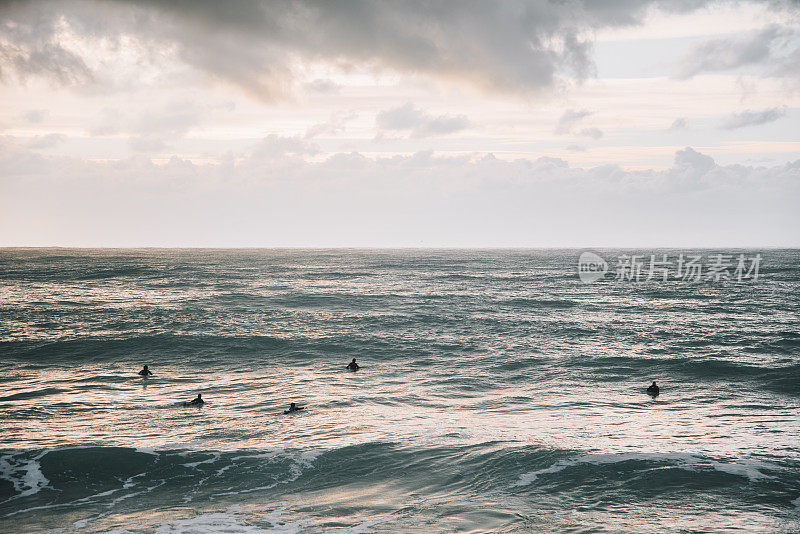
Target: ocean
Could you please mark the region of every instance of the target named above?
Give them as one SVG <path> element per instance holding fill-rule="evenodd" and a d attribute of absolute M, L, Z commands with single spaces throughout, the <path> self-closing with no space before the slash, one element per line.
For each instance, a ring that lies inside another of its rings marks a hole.
<path fill-rule="evenodd" d="M 593 250 L 609 264 L 607 275 L 588 283 L 579 278 L 579 250 L 46 249 L 0 249 L 0 516 L 1 532 L 228 533 L 404 532 L 800 532 L 800 250 Z M 720 276 L 684 279 L 617 269 L 627 258 L 701 256 L 707 265 L 718 252 L 731 256 L 733 265 Z M 760 259 L 758 275 L 737 279 L 734 264 L 740 255 Z M 661 388 L 656 398 L 644 391 L 655 380 Z M 353 357 L 362 367 L 355 373 L 344 368 Z M 183 406 L 200 392 L 203 406 Z M 154 373 L 147 379 L 136 374 L 144 364 Z M 284 415 L 290 401 L 306 409 Z"/>

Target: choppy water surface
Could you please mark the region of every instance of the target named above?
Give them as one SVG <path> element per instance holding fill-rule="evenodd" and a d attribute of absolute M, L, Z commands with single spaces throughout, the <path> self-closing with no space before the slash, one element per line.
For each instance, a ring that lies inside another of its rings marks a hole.
<path fill-rule="evenodd" d="M 762 250 L 761 278 L 754 282 L 616 282 L 612 276 L 588 285 L 578 281 L 576 250 L 112 250 L 0 249 L 0 446 L 0 531 L 153 532 L 452 532 L 601 531 L 664 532 L 715 531 L 797 532 L 800 526 L 800 251 Z M 200 392 L 208 402 L 201 409 L 180 406 Z M 654 379 L 663 393 L 653 400 L 642 391 Z M 302 413 L 282 414 L 291 400 L 308 407 Z M 343 369 L 353 356 L 363 367 L 354 374 Z M 156 375 L 145 380 L 135 374 L 146 363 Z M 609 259 L 632 251 L 597 251 Z"/>

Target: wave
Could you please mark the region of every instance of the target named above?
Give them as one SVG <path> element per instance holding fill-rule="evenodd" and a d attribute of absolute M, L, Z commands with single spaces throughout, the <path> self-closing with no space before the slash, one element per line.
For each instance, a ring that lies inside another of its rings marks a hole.
<path fill-rule="evenodd" d="M 639 483 L 645 488 L 652 485 L 650 474 L 657 469 L 662 480 L 658 485 L 662 489 L 666 483 L 673 484 L 682 477 L 702 475 L 706 476 L 705 483 L 722 484 L 730 482 L 729 477 L 740 477 L 752 482 L 764 479 L 775 479 L 776 477 L 767 473 L 776 469 L 774 465 L 758 460 L 735 461 L 737 460 L 721 461 L 702 456 L 684 453 L 603 453 L 582 455 L 559 461 L 549 467 L 524 473 L 519 478 L 512 486 L 517 487 L 529 486 L 538 481 L 544 484 L 562 483 L 585 478 L 589 470 L 591 478 L 602 477 L 607 480 L 611 478 L 625 478 L 631 487 L 636 483 L 630 477 L 640 477 Z M 667 481 L 664 476 L 666 468 L 672 470 Z"/>
<path fill-rule="evenodd" d="M 715 379 L 748 380 L 754 378 L 776 378 L 782 376 L 800 376 L 800 363 L 793 360 L 782 360 L 785 364 L 774 362 L 744 362 L 740 360 L 699 356 L 695 357 L 681 356 L 649 356 L 634 355 L 626 356 L 569 357 L 561 361 L 562 366 L 607 370 L 620 369 L 635 373 L 644 370 L 660 373 L 666 375 L 703 379 Z"/>
<path fill-rule="evenodd" d="M 100 504 L 113 506 L 118 501 L 141 497 L 159 488 L 160 498 L 163 502 L 184 503 L 193 500 L 229 494 L 244 494 L 262 491 L 296 480 L 319 453 L 315 452 L 292 452 L 279 449 L 268 451 L 207 452 L 183 451 L 157 451 L 146 449 L 89 446 L 4 454 L 0 459 L 0 515 L 11 516 L 45 509 L 77 507 Z"/>
<path fill-rule="evenodd" d="M 4 356 L 23 359 L 28 363 L 58 361 L 113 361 L 121 359 L 140 358 L 139 354 L 168 354 L 179 357 L 189 354 L 208 351 L 211 346 L 221 353 L 240 354 L 262 354 L 281 350 L 293 345 L 302 346 L 303 340 L 291 341 L 272 336 L 238 335 L 225 336 L 221 335 L 186 334 L 157 334 L 116 338 L 69 339 L 52 342 L 10 341 L 0 342 Z"/>
<path fill-rule="evenodd" d="M 499 305 L 509 305 L 514 307 L 531 308 L 548 308 L 563 309 L 576 307 L 581 305 L 580 302 L 571 300 L 549 299 L 523 298 L 513 298 L 511 299 L 496 301 Z"/>
<path fill-rule="evenodd" d="M 43 388 L 43 389 L 21 392 L 1 397 L 0 398 L 0 402 L 4 402 L 33 399 L 67 392 L 70 391 L 66 389 L 50 388 Z"/>
<path fill-rule="evenodd" d="M 154 501 L 181 507 L 189 503 L 230 498 L 241 499 L 249 495 L 276 499 L 286 493 L 314 493 L 329 489 L 344 491 L 349 485 L 396 485 L 406 492 L 434 495 L 462 492 L 478 495 L 501 492 L 509 495 L 539 491 L 591 493 L 607 492 L 609 500 L 630 498 L 632 492 L 649 493 L 667 488 L 736 496 L 745 486 L 762 485 L 761 492 L 778 492 L 769 498 L 789 508 L 800 489 L 796 474 L 798 466 L 783 465 L 755 459 L 714 457 L 682 453 L 626 453 L 594 454 L 568 450 L 495 442 L 463 446 L 405 447 L 394 443 L 374 442 L 325 450 L 246 450 L 230 451 L 160 450 L 111 447 L 77 447 L 38 451 L 13 452 L 0 455 L 0 516 L 13 516 L 45 509 L 61 509 L 99 505 L 112 508 L 121 501 L 149 506 Z"/>
<path fill-rule="evenodd" d="M 709 387 L 720 380 L 738 383 L 748 382 L 761 389 L 793 395 L 800 395 L 800 362 L 793 355 L 778 359 L 767 355 L 745 358 L 721 350 L 695 355 L 670 355 L 676 348 L 652 347 L 641 353 L 622 356 L 596 356 L 548 351 L 545 357 L 486 352 L 480 340 L 468 336 L 435 338 L 436 330 L 459 319 L 391 314 L 381 318 L 363 317 L 357 324 L 369 330 L 371 335 L 343 332 L 322 337 L 284 338 L 268 335 L 242 335 L 166 334 L 135 336 L 120 338 L 75 339 L 50 342 L 12 341 L 0 342 L 0 348 L 5 358 L 17 360 L 23 368 L 33 369 L 52 364 L 97 363 L 110 366 L 115 362 L 154 362 L 179 365 L 191 361 L 193 366 L 210 366 L 224 362 L 242 365 L 254 362 L 311 362 L 319 360 L 330 363 L 331 358 L 339 359 L 367 354 L 372 360 L 405 362 L 407 366 L 467 365 L 475 371 L 464 376 L 471 376 L 488 366 L 493 372 L 508 373 L 523 371 L 570 377 L 577 369 L 587 381 L 627 380 L 654 377 L 676 382 L 702 383 Z M 601 334 L 596 327 L 549 323 L 540 327 L 550 335 L 566 340 Z M 381 321 L 398 328 L 430 329 L 432 336 L 423 343 L 380 332 Z M 99 382 L 109 387 L 116 382 L 123 383 L 129 378 L 102 371 L 91 377 L 76 378 L 69 383 L 73 389 L 76 381 Z M 61 393 L 58 389 L 45 389 L 40 391 L 12 392 L 0 398 L 0 402 L 22 400 Z M 701 343 L 703 347 L 715 344 L 708 340 Z"/>

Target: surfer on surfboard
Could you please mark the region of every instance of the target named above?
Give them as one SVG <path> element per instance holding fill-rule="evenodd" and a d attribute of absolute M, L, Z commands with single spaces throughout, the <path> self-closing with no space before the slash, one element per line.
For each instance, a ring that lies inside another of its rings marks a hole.
<path fill-rule="evenodd" d="M 202 398 L 201 394 L 198 393 L 197 397 L 191 401 L 190 402 L 186 402 L 185 401 L 184 406 L 197 406 L 202 405 L 204 404 L 204 400 Z"/>
<path fill-rule="evenodd" d="M 347 365 L 346 369 L 353 371 L 357 371 L 360 367 L 356 362 L 356 358 L 353 358 L 351 362 Z"/>
<path fill-rule="evenodd" d="M 148 365 L 144 365 L 143 369 L 138 372 L 139 375 L 145 377 L 151 376 L 154 374 L 149 370 Z"/>
<path fill-rule="evenodd" d="M 284 411 L 284 414 L 287 414 L 303 410 L 306 407 L 297 407 L 296 403 L 292 402 L 293 403 L 290 403 L 289 409 Z"/>

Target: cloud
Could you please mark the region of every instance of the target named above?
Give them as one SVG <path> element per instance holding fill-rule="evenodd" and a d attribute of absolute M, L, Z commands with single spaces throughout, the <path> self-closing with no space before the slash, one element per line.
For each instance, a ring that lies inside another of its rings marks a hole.
<path fill-rule="evenodd" d="M 704 72 L 726 71 L 749 65 L 761 63 L 771 58 L 776 44 L 794 34 L 794 30 L 784 26 L 774 24 L 768 26 L 761 30 L 739 36 L 705 41 L 694 46 L 688 51 L 680 61 L 680 66 L 677 77 L 681 79 L 687 79 Z"/>
<path fill-rule="evenodd" d="M 346 128 L 347 123 L 357 118 L 358 114 L 352 111 L 338 111 L 333 113 L 328 120 L 311 126 L 307 129 L 304 138 L 309 139 L 322 135 L 327 135 L 334 136 L 344 132 Z"/>
<path fill-rule="evenodd" d="M 313 92 L 324 94 L 333 94 L 338 93 L 341 89 L 341 85 L 329 79 L 316 79 L 305 84 L 306 89 Z"/>
<path fill-rule="evenodd" d="M 201 105 L 190 100 L 185 101 L 173 102 L 137 110 L 135 115 L 128 110 L 122 110 L 114 108 L 104 108 L 100 110 L 94 124 L 90 126 L 89 133 L 95 136 L 103 136 L 121 134 L 130 134 L 139 138 L 152 138 L 158 136 L 175 139 L 185 136 L 191 130 L 200 126 L 203 120 L 209 116 L 212 111 L 211 106 Z M 232 107 L 228 104 L 222 108 L 230 113 Z"/>
<path fill-rule="evenodd" d="M 376 115 L 376 124 L 381 130 L 404 131 L 409 131 L 412 137 L 422 137 L 446 135 L 463 130 L 471 126 L 469 119 L 464 115 L 444 115 L 434 116 L 418 108 L 409 102 L 401 106 L 382 111 Z"/>
<path fill-rule="evenodd" d="M 688 129 L 688 124 L 685 118 L 681 117 L 676 118 L 668 129 L 670 131 L 680 131 Z"/>
<path fill-rule="evenodd" d="M 690 176 L 696 176 L 705 174 L 715 167 L 716 165 L 712 157 L 699 153 L 689 146 L 681 150 L 677 151 L 675 155 L 674 165 L 674 169 L 677 169 Z"/>
<path fill-rule="evenodd" d="M 33 150 L 54 148 L 56 146 L 63 143 L 66 139 L 66 135 L 55 133 L 44 135 L 38 135 L 31 139 L 26 143 L 26 147 Z"/>
<path fill-rule="evenodd" d="M 779 58 L 776 58 L 772 67 L 769 71 L 768 74 L 780 77 L 787 77 L 796 78 L 800 77 L 800 46 L 799 46 L 789 53 Z"/>
<path fill-rule="evenodd" d="M 755 111 L 747 110 L 740 113 L 734 113 L 722 121 L 721 127 L 728 130 L 732 130 L 745 127 L 765 124 L 779 120 L 786 115 L 786 106 Z"/>
<path fill-rule="evenodd" d="M 409 102 L 401 106 L 387 110 L 382 111 L 376 115 L 376 124 L 379 128 L 389 130 L 402 130 L 413 129 L 419 124 L 425 121 L 427 116 L 424 112 Z"/>
<path fill-rule="evenodd" d="M 61 9 L 43 2 L 27 4 L 7 2 L 0 4 L 0 18 L 4 19 L 0 27 L 0 80 L 6 80 L 9 73 L 13 73 L 22 80 L 32 76 L 45 76 L 62 85 L 87 85 L 96 81 L 95 74 L 78 52 L 69 49 L 60 37 L 59 15 L 53 12 Z M 72 4 L 69 9 L 76 9 L 78 5 Z"/>
<path fill-rule="evenodd" d="M 800 161 L 776 166 L 717 165 L 711 157 L 688 147 L 676 153 L 674 165 L 664 170 L 625 170 L 613 164 L 580 169 L 559 158 L 500 160 L 488 153 L 445 158 L 429 151 L 408 156 L 370 157 L 355 152 L 307 158 L 316 148 L 302 139 L 269 136 L 246 152 L 228 156 L 216 164 L 195 164 L 177 157 L 159 165 L 142 156 L 111 162 L 45 157 L 0 138 L 0 191 L 14 191 L 14 195 L 0 194 L 0 244 L 219 246 L 343 246 L 701 246 L 798 246 L 800 215 L 795 204 L 800 192 Z"/>
<path fill-rule="evenodd" d="M 600 129 L 596 128 L 586 128 L 578 132 L 578 135 L 582 136 L 589 137 L 596 140 L 602 138 L 604 134 Z"/>
<path fill-rule="evenodd" d="M 147 110 L 141 115 L 129 126 L 130 130 L 140 134 L 149 135 L 159 134 L 174 137 L 181 137 L 195 127 L 199 125 L 206 111 L 203 107 L 190 101 L 173 102 L 155 110 Z"/>
<path fill-rule="evenodd" d="M 579 122 L 584 118 L 593 114 L 593 112 L 586 110 L 566 110 L 562 115 L 559 120 L 554 131 L 555 134 L 561 135 L 569 133 L 573 125 L 577 124 Z"/>
<path fill-rule="evenodd" d="M 113 83 L 119 50 L 139 53 L 135 66 L 148 62 L 177 61 L 208 74 L 211 79 L 232 83 L 264 101 L 287 97 L 308 74 L 303 65 L 319 63 L 345 68 L 360 67 L 377 71 L 386 70 L 462 82 L 488 90 L 527 93 L 551 89 L 563 79 L 588 77 L 594 70 L 589 37 L 595 30 L 640 24 L 651 6 L 689 11 L 708 3 L 704 0 L 675 4 L 650 0 L 631 0 L 623 2 L 560 2 L 537 0 L 375 2 L 368 0 L 345 2 L 322 2 L 311 0 L 244 1 L 223 3 L 208 1 L 143 0 L 124 2 L 102 2 L 36 0 L 0 4 L 0 61 L 3 79 L 13 75 L 22 80 L 32 76 L 46 76 L 58 84 L 76 86 Z M 310 81 L 311 89 L 333 88 L 329 83 Z M 101 47 L 110 57 L 98 57 Z M 127 74 L 132 81 L 136 78 L 135 71 Z"/>
<path fill-rule="evenodd" d="M 440 115 L 442 116 L 431 117 L 414 129 L 413 135 L 417 137 L 421 137 L 443 135 L 454 133 L 468 128 L 472 125 L 465 115 Z"/>
<path fill-rule="evenodd" d="M 140 136 L 138 137 L 133 137 L 129 139 L 129 147 L 135 152 L 149 153 L 158 152 L 163 152 L 169 148 L 163 139 L 151 136 Z"/>
<path fill-rule="evenodd" d="M 122 112 L 118 109 L 104 108 L 99 111 L 94 123 L 89 128 L 89 133 L 93 136 L 102 136 L 113 135 L 119 133 L 121 129 L 123 120 Z"/>
<path fill-rule="evenodd" d="M 289 156 L 293 157 L 302 156 L 312 156 L 319 153 L 319 148 L 314 144 L 298 138 L 280 136 L 275 134 L 270 134 L 252 147 L 248 154 L 249 161 L 260 161 L 277 159 Z"/>
<path fill-rule="evenodd" d="M 42 123 L 49 113 L 49 111 L 45 109 L 32 109 L 23 113 L 23 118 L 28 122 L 33 124 L 37 124 Z"/>
<path fill-rule="evenodd" d="M 583 152 L 587 151 L 587 147 L 584 145 L 571 144 L 565 147 L 566 150 L 576 152 Z"/>

